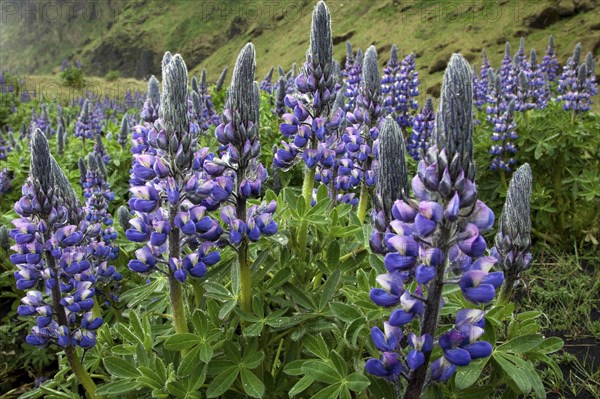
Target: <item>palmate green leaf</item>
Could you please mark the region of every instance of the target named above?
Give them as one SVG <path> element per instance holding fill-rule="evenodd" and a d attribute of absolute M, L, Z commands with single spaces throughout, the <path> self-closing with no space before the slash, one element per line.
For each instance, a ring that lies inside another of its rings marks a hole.
<path fill-rule="evenodd" d="M 164 388 L 164 385 L 166 381 L 162 380 L 160 376 L 153 370 L 147 367 L 139 367 L 139 370 L 142 375 L 137 378 L 138 382 L 143 383 L 148 386 L 156 389 L 160 389 Z"/>
<path fill-rule="evenodd" d="M 458 368 L 455 378 L 456 387 L 460 390 L 466 389 L 475 383 L 478 379 L 482 371 L 488 362 L 489 358 L 482 359 L 478 359 L 474 360 L 467 366 Z"/>
<path fill-rule="evenodd" d="M 96 396 L 113 397 L 116 395 L 123 394 L 137 389 L 137 382 L 128 378 L 127 380 L 121 380 L 107 383 L 99 386 L 96 391 Z"/>
<path fill-rule="evenodd" d="M 321 335 L 313 336 L 314 335 L 309 335 L 304 338 L 303 343 L 305 348 L 309 351 L 314 355 L 324 360 L 329 359 L 329 349 L 325 341 Z"/>
<path fill-rule="evenodd" d="M 333 364 L 338 371 L 341 376 L 346 376 L 348 372 L 347 363 L 347 361 L 340 356 L 336 350 L 332 350 L 330 354 L 330 357 Z"/>
<path fill-rule="evenodd" d="M 301 370 L 302 365 L 308 360 L 300 359 L 299 360 L 295 360 L 290 362 L 285 365 L 284 369 L 284 373 L 288 375 L 297 376 L 302 374 L 302 368 Z"/>
<path fill-rule="evenodd" d="M 337 384 L 331 385 L 321 390 L 311 397 L 311 399 L 331 399 L 336 398 L 338 397 L 342 387 L 340 383 L 335 383 Z"/>
<path fill-rule="evenodd" d="M 319 360 L 307 360 L 302 366 L 302 370 L 304 374 L 309 376 L 317 381 L 326 383 L 333 384 L 341 382 L 342 377 L 335 368 L 330 364 L 326 362 Z"/>
<path fill-rule="evenodd" d="M 351 390 L 355 392 L 359 393 L 365 390 L 370 384 L 369 379 L 365 375 L 360 372 L 355 372 L 346 377 L 346 386 Z"/>
<path fill-rule="evenodd" d="M 496 349 L 497 351 L 519 353 L 523 353 L 528 352 L 533 350 L 540 345 L 543 341 L 543 337 L 538 334 L 528 334 L 530 335 L 525 335 L 514 338 L 500 345 Z"/>
<path fill-rule="evenodd" d="M 256 398 L 260 398 L 264 395 L 265 387 L 263 383 L 253 372 L 246 368 L 241 368 L 240 371 L 241 380 L 244 391 L 251 397 Z"/>
<path fill-rule="evenodd" d="M 177 371 L 178 376 L 182 377 L 191 374 L 194 369 L 198 366 L 199 360 L 200 344 L 191 349 L 188 353 L 186 353 L 181 361 L 181 362 Z"/>
<path fill-rule="evenodd" d="M 349 323 L 355 320 L 360 318 L 364 318 L 364 315 L 354 306 L 339 302 L 330 302 L 329 306 L 335 317 L 347 323 Z"/>
<path fill-rule="evenodd" d="M 226 319 L 229 315 L 235 308 L 237 304 L 236 300 L 232 300 L 224 303 L 220 309 L 218 315 L 218 319 L 222 320 Z"/>
<path fill-rule="evenodd" d="M 264 358 L 265 357 L 264 352 L 260 351 L 253 351 L 248 354 L 245 353 L 243 359 L 242 357 L 243 366 L 249 369 L 254 369 L 260 365 Z"/>
<path fill-rule="evenodd" d="M 166 341 L 164 345 L 166 350 L 175 351 L 179 351 L 188 349 L 196 345 L 201 342 L 199 337 L 197 335 L 190 333 L 181 333 L 170 336 Z"/>
<path fill-rule="evenodd" d="M 336 270 L 329 276 L 323 287 L 319 303 L 319 310 L 323 311 L 337 292 L 337 287 L 339 283 L 341 274 L 339 270 Z"/>
<path fill-rule="evenodd" d="M 230 388 L 233 383 L 237 378 L 240 370 L 238 366 L 233 366 L 223 371 L 215 377 L 208 387 L 206 394 L 208 398 L 214 398 L 219 396 L 223 394 Z"/>
<path fill-rule="evenodd" d="M 288 393 L 289 397 L 291 398 L 306 390 L 308 388 L 314 383 L 314 379 L 308 376 L 304 376 L 292 387 Z"/>
<path fill-rule="evenodd" d="M 527 367 L 524 363 L 524 361 L 516 356 L 500 352 L 495 352 L 492 356 L 493 359 L 507 375 L 509 378 L 509 382 L 523 394 L 528 394 L 532 388 L 532 383 L 527 372 Z"/>
<path fill-rule="evenodd" d="M 208 363 L 212 358 L 213 354 L 213 350 L 212 346 L 207 343 L 201 342 L 198 346 L 198 354 L 199 360 L 205 363 Z"/>
<path fill-rule="evenodd" d="M 544 340 L 535 351 L 536 352 L 542 354 L 548 354 L 553 353 L 563 348 L 564 344 L 563 340 L 558 337 L 549 337 Z"/>
<path fill-rule="evenodd" d="M 339 244 L 336 240 L 332 240 L 327 249 L 327 252 L 326 263 L 329 270 L 335 270 L 335 269 L 339 263 L 340 253 L 340 248 Z"/>
<path fill-rule="evenodd" d="M 542 381 L 535 368 L 531 362 L 527 360 L 528 361 L 523 361 L 526 366 L 528 375 L 532 384 L 533 392 L 537 399 L 542 399 L 546 398 L 546 392 Z"/>
<path fill-rule="evenodd" d="M 141 375 L 140 374 L 139 370 L 131 363 L 121 358 L 117 357 L 110 356 L 110 357 L 105 358 L 103 362 L 106 369 L 110 374 L 118 377 L 127 378 L 135 378 Z"/>

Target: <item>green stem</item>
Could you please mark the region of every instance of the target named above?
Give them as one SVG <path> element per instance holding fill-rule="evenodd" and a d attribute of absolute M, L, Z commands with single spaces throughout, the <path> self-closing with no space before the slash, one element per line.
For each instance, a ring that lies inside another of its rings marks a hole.
<path fill-rule="evenodd" d="M 500 169 L 500 177 L 503 185 L 505 189 L 508 189 L 508 185 L 506 177 L 505 170 L 504 169 Z"/>
<path fill-rule="evenodd" d="M 360 247 L 353 250 L 349 253 L 340 257 L 339 260 L 340 263 L 345 261 L 367 250 L 367 248 L 365 247 Z"/>
<path fill-rule="evenodd" d="M 76 377 L 78 381 L 84 388 L 90 398 L 93 399 L 98 398 L 95 394 L 96 386 L 87 371 L 85 370 L 80 361 L 73 346 L 67 346 L 64 349 L 68 363 L 73 373 Z M 68 321 L 64 307 L 60 304 L 61 297 L 60 284 L 57 283 L 53 285 L 51 292 L 52 295 L 53 309 L 57 316 L 60 325 L 68 326 Z M 48 267 L 54 271 L 55 276 L 59 276 L 59 271 L 56 265 L 55 260 L 52 256 L 47 256 L 46 259 Z"/>
<path fill-rule="evenodd" d="M 307 169 L 303 183 L 302 190 L 302 195 L 305 201 L 307 210 L 311 205 L 312 199 L 312 193 L 314 185 L 315 170 L 316 169 L 312 168 L 308 170 Z M 303 220 L 300 227 L 298 234 L 298 242 L 299 250 L 298 255 L 301 261 L 305 260 L 306 252 L 308 229 L 308 220 Z"/>
<path fill-rule="evenodd" d="M 240 306 L 241 310 L 247 313 L 252 313 L 252 275 L 248 259 L 248 241 L 246 237 L 244 237 L 238 249 L 238 256 L 240 284 Z M 247 206 L 246 199 L 239 195 L 239 188 L 236 204 L 236 216 L 245 223 L 247 219 Z M 245 174 L 245 170 L 238 170 L 238 179 L 240 182 Z"/>
<path fill-rule="evenodd" d="M 360 197 L 357 212 L 357 216 L 361 224 L 363 223 L 366 215 L 367 206 L 369 198 L 369 190 L 367 186 L 364 182 L 362 182 L 361 187 Z"/>
<path fill-rule="evenodd" d="M 198 281 L 194 281 L 192 285 L 193 292 L 194 296 L 194 302 L 195 308 L 200 308 L 202 303 L 202 299 L 204 294 L 204 287 Z"/>
<path fill-rule="evenodd" d="M 277 368 L 277 366 L 283 345 L 284 341 L 285 340 L 281 339 L 280 340 L 278 347 L 273 363 L 271 373 L 272 376 L 275 377 L 275 373 Z"/>
<path fill-rule="evenodd" d="M 514 293 L 514 285 L 517 279 L 517 276 L 512 274 L 505 274 L 506 278 L 502 287 L 498 302 L 500 304 L 507 304 L 513 299 Z"/>
<path fill-rule="evenodd" d="M 251 294 L 252 288 L 252 275 L 250 267 L 248 264 L 248 244 L 246 240 L 243 240 L 238 251 L 238 256 L 240 272 L 240 304 L 241 310 L 247 313 L 252 313 L 252 298 Z"/>
<path fill-rule="evenodd" d="M 450 229 L 443 228 L 441 237 L 439 242 L 444 244 L 440 247 L 447 262 L 444 262 L 436 268 L 436 274 L 433 280 L 429 283 L 428 292 L 420 333 L 421 335 L 428 334 L 434 337 L 438 322 L 444 280 L 445 270 L 447 266 L 448 256 L 448 247 L 446 243 L 449 241 Z M 410 379 L 404 395 L 404 399 L 420 399 L 426 381 L 427 371 L 429 367 L 431 352 L 424 352 L 425 362 L 413 372 Z"/>
<path fill-rule="evenodd" d="M 187 333 L 188 331 L 185 314 L 182 285 L 174 276 L 174 271 L 169 268 L 168 278 L 170 293 L 170 300 L 172 308 L 174 328 L 176 333 Z M 172 228 L 169 234 L 169 253 L 170 257 L 179 257 L 180 253 L 180 236 L 178 228 Z M 171 226 L 174 226 L 174 219 L 177 213 L 177 207 L 171 207 L 170 214 L 170 220 Z"/>

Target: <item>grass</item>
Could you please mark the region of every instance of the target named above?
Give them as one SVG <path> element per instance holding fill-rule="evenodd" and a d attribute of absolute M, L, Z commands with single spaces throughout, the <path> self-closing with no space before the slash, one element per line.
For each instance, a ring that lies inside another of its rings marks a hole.
<path fill-rule="evenodd" d="M 99 59 L 95 51 L 103 44 L 110 43 L 122 51 L 124 57 L 134 57 L 143 49 L 152 50 L 154 66 L 148 67 L 159 74 L 161 54 L 166 50 L 182 53 L 192 74 L 199 74 L 204 67 L 208 70 L 208 80 L 215 80 L 224 66 L 232 67 L 239 49 L 249 40 L 255 44 L 257 52 L 257 78 L 261 79 L 272 65 L 282 65 L 287 71 L 294 62 L 301 64 L 308 45 L 313 1 L 291 3 L 286 7 L 276 7 L 270 0 L 201 2 L 191 8 L 188 1 L 179 0 L 163 5 L 155 1 L 117 3 L 100 0 L 94 3 L 103 11 L 93 23 L 78 16 L 74 21 L 58 26 L 49 34 L 43 24 L 27 25 L 17 18 L 8 18 L 8 22 L 1 24 L 0 44 L 6 50 L 0 60 L 3 67 L 17 72 L 34 71 L 44 74 L 56 72 L 63 58 L 70 55 L 82 58 L 84 66 L 99 62 L 110 66 L 109 70 L 118 70 L 123 63 L 119 58 Z M 471 63 L 479 64 L 481 50 L 486 47 L 492 65 L 499 66 L 504 50 L 504 41 L 509 39 L 515 52 L 520 36 L 526 36 L 526 48 L 536 48 L 540 59 L 545 51 L 549 33 L 555 36 L 556 50 L 561 63 L 565 62 L 577 42 L 582 41 L 584 53 L 593 49 L 597 44 L 589 33 L 598 18 L 594 10 L 563 18 L 545 29 L 533 29 L 526 26 L 528 17 L 555 3 L 550 0 L 536 2 L 508 1 L 500 6 L 498 2 L 446 2 L 439 0 L 403 2 L 374 2 L 329 0 L 335 44 L 334 53 L 337 60 L 343 62 L 345 55 L 345 38 L 364 50 L 370 45 L 375 45 L 379 51 L 380 65 L 387 63 L 391 44 L 398 44 L 401 56 L 415 52 L 422 83 L 422 97 L 435 92 L 441 80 L 443 68 L 436 72 L 429 72 L 432 65 L 445 62 L 453 52 L 462 52 Z M 381 26 L 393 27 L 381 35 Z M 121 70 L 123 76 L 136 70 Z M 64 36 L 67 40 L 57 41 Z"/>
<path fill-rule="evenodd" d="M 551 249 L 544 249 L 535 256 L 536 261 L 524 277 L 524 284 L 521 290 L 520 303 L 525 310 L 538 309 L 546 315 L 542 319 L 543 331 L 545 335 L 561 336 L 565 342 L 564 348 L 554 356 L 562 371 L 564 379 L 557 376 L 550 370 L 545 371 L 544 381 L 550 392 L 549 398 L 600 398 L 600 352 L 598 344 L 600 337 L 600 322 L 598 318 L 600 311 L 600 301 L 598 297 L 600 290 L 600 265 L 598 259 L 553 253 Z"/>
<path fill-rule="evenodd" d="M 59 75 L 29 75 L 24 78 L 24 88 L 35 94 L 37 99 L 42 98 L 50 102 L 59 101 L 63 103 L 67 102 L 70 103 L 73 99 L 77 99 L 85 96 L 87 92 L 93 93 L 101 98 L 105 97 L 122 99 L 127 91 L 134 93 L 138 91 L 145 93 L 147 90 L 147 83 L 142 81 L 130 78 L 120 78 L 110 81 L 100 77 L 85 77 L 85 86 L 80 89 L 64 86 Z"/>

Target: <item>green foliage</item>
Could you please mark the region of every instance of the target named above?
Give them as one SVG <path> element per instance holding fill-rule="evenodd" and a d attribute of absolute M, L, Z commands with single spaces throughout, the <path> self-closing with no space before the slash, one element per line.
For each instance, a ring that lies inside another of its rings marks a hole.
<path fill-rule="evenodd" d="M 98 393 L 110 397 L 165 398 L 242 397 L 267 398 L 393 398 L 396 394 L 391 386 L 364 373 L 365 359 L 379 355 L 370 338 L 370 327 L 382 324 L 390 311 L 377 306 L 369 299 L 369 290 L 377 285 L 376 276 L 386 271 L 381 258 L 367 251 L 371 226 L 360 224 L 351 205 L 332 203 L 324 186 L 318 186 L 315 206 L 307 207 L 299 191 L 303 171 L 299 166 L 280 176 L 280 192 L 267 185 L 262 201 L 277 200 L 278 233 L 251 246 L 249 255 L 253 278 L 252 313 L 244 313 L 237 308 L 240 291 L 239 270 L 234 251 L 224 248 L 221 262 L 209 270 L 206 278 L 183 286 L 189 333 L 174 334 L 171 321 L 167 277 L 155 274 L 148 279 L 126 269 L 138 246 L 126 240 L 121 227 L 117 226 L 121 254 L 114 264 L 124 275 L 120 306 L 102 310 L 105 323 L 98 333 L 96 347 L 78 355 L 84 359 L 84 366 L 98 378 Z M 496 395 L 543 397 L 551 384 L 564 384 L 558 362 L 563 340 L 542 335 L 552 329 L 576 332 L 600 331 L 591 315 L 597 312 L 596 290 L 597 275 L 592 256 L 586 253 L 579 260 L 552 266 L 553 261 L 541 259 L 546 265 L 535 263 L 526 278 L 529 288 L 522 295 L 529 305 L 515 311 L 514 304 L 494 304 L 486 308 L 486 334 L 481 338 L 493 343 L 493 355 L 459 369 L 448 385 L 432 384 L 424 397 L 478 398 Z M 534 226 L 540 239 L 572 245 L 565 237 L 575 237 L 579 247 L 594 250 L 593 242 L 598 214 L 598 152 L 600 121 L 596 114 L 582 115 L 571 125 L 569 114 L 553 106 L 548 111 L 532 112 L 520 125 L 520 158 L 530 163 L 534 172 Z M 55 375 L 52 365 L 56 354 L 22 345 L 32 321 L 19 320 L 14 311 L 22 294 L 15 289 L 7 254 L 0 253 L 0 300 L 11 304 L 5 320 L 10 327 L 0 332 L 0 354 L 13 347 L 21 350 L 1 358 L 0 367 L 6 385 L 14 384 L 20 368 L 37 375 L 46 367 L 54 378 L 22 397 L 76 398 L 78 389 L 63 358 Z M 484 123 L 477 130 L 478 195 L 499 214 L 506 192 L 499 176 L 488 171 L 488 126 Z M 112 140 L 103 140 L 111 159 L 107 172 L 115 198 L 109 211 L 113 213 L 127 200 L 131 153 Z M 50 147 L 74 187 L 80 192 L 77 160 L 92 150 L 92 142 L 85 143 L 71 135 L 78 108 L 64 107 L 64 113 L 72 116 L 64 155 L 56 155 L 56 137 L 49 137 Z M 15 215 L 12 208 L 30 168 L 28 143 L 21 141 L 22 152 L 12 152 L 2 164 L 15 172 L 12 192 L 2 198 L 0 223 L 8 225 Z M 279 142 L 279 119 L 271 113 L 271 97 L 261 94 L 261 159 L 271 170 L 272 156 L 271 147 Z M 468 306 L 456 286 L 446 286 L 439 333 L 453 325 L 452 314 Z M 29 120 L 31 109 L 40 105 L 35 102 L 23 104 L 8 118 L 13 127 Z M 308 244 L 305 257 L 299 258 L 298 229 L 308 222 Z M 217 110 L 223 109 L 224 91 L 212 95 Z M 120 127 L 111 118 L 106 128 L 114 138 Z M 555 230 L 562 212 L 567 222 L 562 233 Z M 553 161 L 561 153 L 566 167 L 559 169 Z M 200 145 L 215 145 L 210 132 Z M 555 186 L 554 173 L 560 173 L 560 186 Z M 51 121 L 56 118 L 54 106 L 49 107 Z M 557 205 L 560 197 L 566 206 Z M 442 355 L 435 350 L 432 358 Z M 582 318 L 584 328 L 577 327 Z"/>
<path fill-rule="evenodd" d="M 117 80 L 121 77 L 121 75 L 120 71 L 116 70 L 110 70 L 105 76 L 105 80 L 109 82 L 113 82 Z"/>
<path fill-rule="evenodd" d="M 596 251 L 600 237 L 600 138 L 597 133 L 600 129 L 600 115 L 591 112 L 579 114 L 573 124 L 571 112 L 562 110 L 560 104 L 550 103 L 546 109 L 539 111 L 530 111 L 526 114 L 518 113 L 517 130 L 519 137 L 517 144 L 519 150 L 515 156 L 519 164 L 529 163 L 532 169 L 533 180 L 532 205 L 533 232 L 536 237 L 563 250 L 571 250 L 574 244 L 581 249 Z M 489 123 L 484 121 L 477 129 L 475 134 L 478 175 L 477 179 L 479 194 L 498 215 L 502 207 L 510 175 L 505 176 L 489 170 L 489 164 L 492 156 L 487 154 L 491 144 Z M 485 116 L 481 113 L 478 118 L 483 121 Z"/>
<path fill-rule="evenodd" d="M 78 89 L 85 87 L 85 82 L 83 70 L 79 68 L 71 66 L 62 71 L 60 76 L 64 86 L 75 88 Z"/>

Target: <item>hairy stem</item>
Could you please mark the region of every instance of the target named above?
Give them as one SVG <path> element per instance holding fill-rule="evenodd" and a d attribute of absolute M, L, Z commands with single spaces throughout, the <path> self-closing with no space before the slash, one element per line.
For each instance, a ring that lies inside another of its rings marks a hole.
<path fill-rule="evenodd" d="M 517 274 L 509 273 L 505 273 L 505 280 L 501 290 L 498 303 L 501 304 L 506 304 L 510 302 L 513 298 L 514 294 L 514 285 L 518 278 Z"/>
<path fill-rule="evenodd" d="M 240 306 L 241 310 L 247 313 L 252 313 L 252 275 L 248 259 L 248 242 L 247 237 L 244 237 L 238 249 L 238 256 L 240 279 Z M 237 218 L 246 223 L 247 219 L 247 206 L 246 199 L 239 195 L 239 189 L 236 206 L 236 210 Z M 243 171 L 238 171 L 238 174 L 243 176 Z M 238 175 L 238 181 L 242 180 Z"/>
<path fill-rule="evenodd" d="M 73 346 L 66 346 L 64 349 L 68 363 L 72 371 L 91 399 L 98 398 L 95 394 L 96 390 L 96 386 L 90 376 L 81 363 Z M 45 258 L 50 269 L 53 270 L 55 277 L 55 283 L 51 290 L 53 309 L 57 316 L 60 325 L 68 326 L 68 321 L 64 307 L 60 304 L 61 296 L 59 277 L 59 271 L 56 265 L 55 260 L 50 254 Z"/>
<path fill-rule="evenodd" d="M 357 216 L 361 224 L 363 223 L 366 215 L 367 206 L 369 198 L 369 190 L 365 182 L 362 182 L 359 202 L 357 210 Z"/>
<path fill-rule="evenodd" d="M 315 172 L 315 168 L 312 168 L 305 171 L 305 177 L 303 182 L 302 191 L 302 195 L 305 201 L 307 210 L 311 205 L 312 199 L 312 194 L 314 183 Z M 304 220 L 301 225 L 298 233 L 299 259 L 304 260 L 306 255 L 306 251 L 308 228 L 308 221 Z"/>
<path fill-rule="evenodd" d="M 187 333 L 188 331 L 185 315 L 182 286 L 180 282 L 175 278 L 174 271 L 169 268 L 168 277 L 170 293 L 170 300 L 172 308 L 175 333 Z M 180 254 L 180 232 L 178 228 L 172 228 L 169 234 L 169 257 L 179 258 Z M 174 226 L 174 219 L 177 212 L 177 207 L 171 207 L 170 214 L 170 222 L 171 226 Z"/>
<path fill-rule="evenodd" d="M 421 326 L 420 335 L 428 334 L 434 337 L 438 321 L 443 288 L 445 271 L 447 262 L 443 262 L 440 266 L 437 267 L 435 278 L 430 283 L 428 287 L 428 296 L 425 305 L 425 310 Z M 405 392 L 404 399 L 420 399 L 426 379 L 431 355 L 431 352 L 424 352 L 425 361 L 421 366 L 414 371 L 411 377 L 407 388 Z M 448 261 L 448 248 L 446 245 L 449 235 L 449 230 L 443 228 L 440 242 L 445 244 L 441 248 L 444 254 L 444 258 Z"/>

